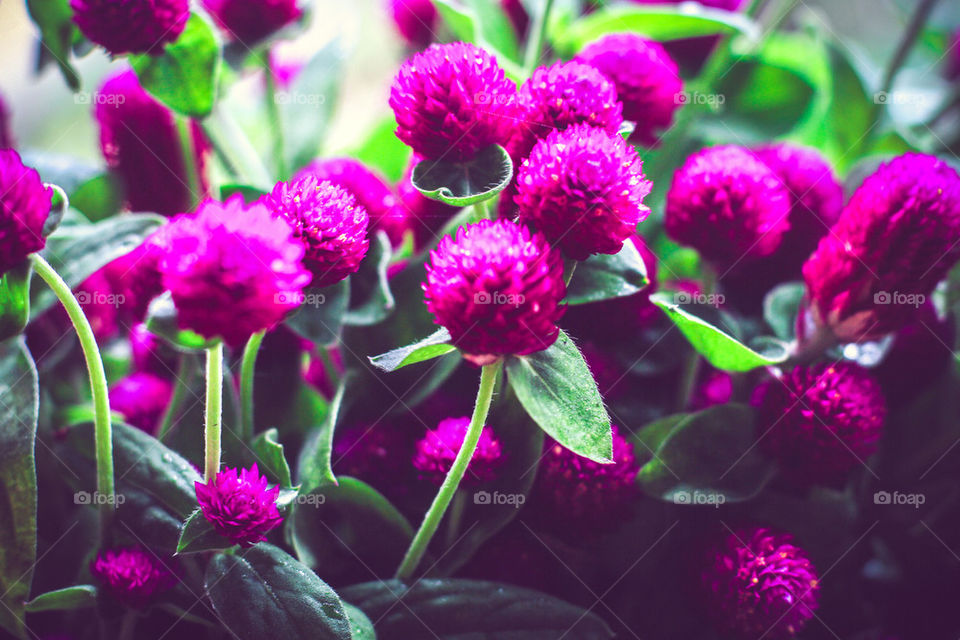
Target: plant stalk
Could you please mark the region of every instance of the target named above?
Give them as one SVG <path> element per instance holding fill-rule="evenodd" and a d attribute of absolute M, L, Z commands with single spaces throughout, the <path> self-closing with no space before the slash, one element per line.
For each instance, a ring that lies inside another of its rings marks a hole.
<path fill-rule="evenodd" d="M 542 51 L 549 19 L 549 15 L 552 9 L 553 4 L 553 0 L 544 0 L 542 12 L 536 17 L 536 20 L 530 33 L 524 59 L 524 77 L 529 78 L 538 65 Z"/>
<path fill-rule="evenodd" d="M 220 465 L 221 450 L 223 375 L 223 345 L 221 341 L 207 349 L 206 379 L 205 438 L 205 480 L 208 484 L 213 480 L 219 471 Z"/>
<path fill-rule="evenodd" d="M 252 437 L 254 433 L 254 381 L 256 360 L 266 332 L 262 331 L 252 335 L 247 343 L 242 356 L 240 386 L 242 426 L 241 437 L 247 443 Z"/>

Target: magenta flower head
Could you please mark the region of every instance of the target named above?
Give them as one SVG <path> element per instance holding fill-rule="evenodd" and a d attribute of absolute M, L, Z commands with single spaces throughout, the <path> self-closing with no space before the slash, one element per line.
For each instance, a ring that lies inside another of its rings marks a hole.
<path fill-rule="evenodd" d="M 29 255 L 44 248 L 46 240 L 42 234 L 44 225 L 50 213 L 52 201 L 52 190 L 44 185 L 35 169 L 26 167 L 15 150 L 0 150 L 0 276 L 24 261 Z"/>
<path fill-rule="evenodd" d="M 278 182 L 271 193 L 258 201 L 276 215 L 287 221 L 294 228 L 294 235 L 302 241 L 306 250 L 303 260 L 304 266 L 313 274 L 312 287 L 323 287 L 336 283 L 356 272 L 369 247 L 367 232 L 369 221 L 367 212 L 348 191 L 330 182 L 320 181 L 312 175 L 308 174 L 290 182 Z"/>
<path fill-rule="evenodd" d="M 448 329 L 455 344 L 472 363 L 481 365 L 493 362 L 503 355 L 523 355 L 545 349 L 554 343 L 559 334 L 557 323 L 564 310 L 560 303 L 566 292 L 563 276 L 563 263 L 559 252 L 552 250 L 544 237 L 510 221 L 483 221 L 460 228 L 455 239 L 445 236 L 430 256 L 424 288 L 427 306 L 438 324 Z"/>
<path fill-rule="evenodd" d="M 226 468 L 219 472 L 209 483 L 195 482 L 195 488 L 201 512 L 220 535 L 243 547 L 249 547 L 266 539 L 265 534 L 280 525 L 283 519 L 278 510 L 276 502 L 280 491 L 279 485 L 269 489 L 267 478 L 261 475 L 255 463 L 250 469 L 239 469 Z"/>
<path fill-rule="evenodd" d="M 507 147 L 516 165 L 529 155 L 535 144 L 553 131 L 562 130 L 576 124 L 587 124 L 602 129 L 611 135 L 617 134 L 623 121 L 621 104 L 617 97 L 617 91 L 613 84 L 593 67 L 576 62 L 557 62 L 550 66 L 538 68 L 519 90 L 517 104 L 516 125 Z"/>
<path fill-rule="evenodd" d="M 147 372 L 137 372 L 119 380 L 110 388 L 109 395 L 111 409 L 121 414 L 127 423 L 151 434 L 155 433 L 172 395 L 173 385 L 169 380 Z"/>
<path fill-rule="evenodd" d="M 642 203 L 653 184 L 642 173 L 642 162 L 632 147 L 615 134 L 611 135 L 604 130 L 580 124 L 552 133 L 538 143 L 520 168 L 515 199 L 521 221 L 529 224 L 541 232 L 568 257 L 582 261 L 594 254 L 617 254 L 622 248 L 623 242 L 635 233 L 637 224 L 646 218 L 650 210 Z"/>
<path fill-rule="evenodd" d="M 173 113 L 147 93 L 141 86 L 134 71 L 125 70 L 107 79 L 98 92 L 94 112 L 100 131 L 100 146 L 108 167 L 118 179 L 124 195 L 126 207 L 133 211 L 155 212 L 169 216 L 186 211 L 194 199 L 189 186 L 191 181 L 186 169 Z M 198 125 L 191 123 L 194 151 L 194 164 L 203 183 L 203 171 L 209 146 Z"/>
<path fill-rule="evenodd" d="M 138 323 L 144 321 L 150 302 L 164 291 L 161 274 L 159 270 L 159 262 L 166 250 L 163 246 L 161 239 L 166 228 L 162 227 L 153 232 L 137 248 L 107 264 L 101 271 L 115 292 L 122 297 L 123 302 L 118 309 L 125 323 Z"/>
<path fill-rule="evenodd" d="M 392 17 L 397 30 L 409 47 L 419 49 L 427 47 L 435 38 L 435 30 L 438 14 L 432 0 L 387 0 L 388 9 Z"/>
<path fill-rule="evenodd" d="M 728 270 L 749 260 L 770 255 L 779 247 L 783 236 L 789 227 L 790 204 L 787 190 L 775 173 L 748 150 L 733 145 L 706 148 L 690 156 L 675 174 L 666 199 L 665 228 L 669 236 L 678 243 L 692 247 L 719 270 Z"/>
<path fill-rule="evenodd" d="M 595 67 L 615 85 L 618 96 L 623 105 L 623 119 L 637 123 L 630 140 L 648 146 L 657 145 L 659 133 L 670 126 L 675 111 L 683 102 L 683 87 L 677 66 L 660 44 L 646 40 L 634 34 L 624 33 L 608 35 L 589 45 L 577 56 L 576 60 Z"/>
<path fill-rule="evenodd" d="M 1 94 L 0 97 L 0 149 L 14 148 L 14 140 L 11 132 L 10 121 L 11 118 L 9 110 Z"/>
<path fill-rule="evenodd" d="M 305 251 L 289 223 L 260 204 L 245 205 L 241 195 L 236 195 L 224 203 L 211 200 L 202 203 L 195 214 L 178 216 L 163 229 L 159 241 L 166 250 L 158 262 L 164 288 L 170 291 L 178 312 L 179 327 L 193 331 L 209 339 L 220 337 L 230 346 L 241 346 L 255 333 L 271 328 L 300 303 L 302 288 L 310 282 L 310 273 L 300 264 Z"/>
<path fill-rule="evenodd" d="M 170 589 L 175 583 L 175 577 L 151 552 L 138 547 L 108 549 L 99 552 L 90 565 L 90 572 L 116 598 L 127 605 L 140 608 L 148 604 L 155 594 Z"/>
<path fill-rule="evenodd" d="M 432 46 L 403 63 L 394 81 L 389 101 L 398 123 L 396 136 L 426 160 L 443 159 L 452 162 L 472 159 L 481 149 L 493 144 L 506 144 L 514 125 L 513 114 L 516 92 L 515 84 L 505 76 L 494 56 L 471 44 L 459 42 Z"/>
<path fill-rule="evenodd" d="M 944 161 L 928 155 L 906 154 L 881 165 L 854 193 L 838 220 L 803 267 L 811 312 L 818 325 L 828 327 L 841 342 L 865 341 L 878 338 L 899 328 L 913 317 L 937 284 L 960 259 L 960 176 Z"/>
<path fill-rule="evenodd" d="M 183 31 L 189 16 L 189 0 L 69 0 L 73 13 L 73 20 L 83 34 L 91 41 L 102 46 L 113 55 L 128 53 L 143 53 L 160 54 L 165 45 L 176 40 Z"/>
<path fill-rule="evenodd" d="M 298 0 L 202 0 L 202 4 L 211 14 L 220 27 L 234 40 L 249 46 L 254 44 L 301 17 L 302 11 L 298 5 Z"/>
<path fill-rule="evenodd" d="M 733 530 L 710 550 L 711 556 L 700 577 L 710 615 L 719 628 L 735 637 L 748 638 L 764 637 L 779 640 L 793 638 L 813 616 L 816 609 L 819 581 L 815 568 L 804 550 L 794 544 L 791 536 L 764 528 L 752 527 Z"/>
<path fill-rule="evenodd" d="M 640 468 L 631 445 L 620 433 L 618 427 L 613 425 L 613 464 L 601 464 L 571 452 L 555 441 L 549 439 L 545 444 L 545 452 L 538 471 L 535 491 L 544 506 L 548 506 L 558 520 L 579 523 L 591 522 L 601 527 L 618 524 L 627 518 L 631 504 L 638 496 L 636 477 Z"/>
<path fill-rule="evenodd" d="M 758 434 L 761 450 L 778 462 L 784 476 L 799 487 L 814 484 L 837 485 L 842 483 L 847 473 L 862 464 L 875 451 L 881 434 L 886 413 L 886 405 L 879 384 L 865 369 L 851 363 L 826 364 L 797 367 L 778 379 L 763 383 L 754 393 L 754 403 L 759 405 Z"/>
<path fill-rule="evenodd" d="M 428 431 L 424 437 L 416 443 L 416 447 L 413 464 L 422 477 L 439 486 L 443 482 L 463 444 L 470 422 L 470 417 L 460 417 L 441 420 L 436 428 Z M 504 455 L 500 443 L 489 426 L 484 426 L 477 446 L 463 480 L 465 485 L 477 485 L 492 481 L 496 477 L 497 471 L 504 461 Z"/>

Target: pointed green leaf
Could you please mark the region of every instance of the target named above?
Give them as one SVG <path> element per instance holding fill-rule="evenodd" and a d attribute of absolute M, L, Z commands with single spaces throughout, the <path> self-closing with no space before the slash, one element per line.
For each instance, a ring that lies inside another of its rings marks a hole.
<path fill-rule="evenodd" d="M 278 431 L 275 427 L 259 434 L 251 444 L 252 451 L 261 470 L 284 488 L 292 487 L 292 481 L 290 468 L 284 454 L 284 446 L 278 442 Z"/>
<path fill-rule="evenodd" d="M 614 298 L 633 295 L 643 290 L 649 283 L 645 265 L 641 255 L 633 242 L 627 240 L 620 252 L 614 255 L 599 254 L 579 263 L 567 288 L 565 302 L 572 305 L 594 302 Z"/>
<path fill-rule="evenodd" d="M 480 151 L 473 159 L 463 162 L 453 162 L 446 160 L 422 161 L 415 166 L 411 179 L 414 186 L 426 197 L 443 202 L 451 206 L 464 207 L 493 198 L 509 184 L 513 177 L 514 169 L 509 155 L 504 148 L 498 145 L 492 145 Z"/>
<path fill-rule="evenodd" d="M 438 357 L 455 350 L 454 346 L 448 342 L 451 340 L 450 334 L 445 328 L 441 328 L 426 338 L 415 343 L 375 356 L 368 358 L 373 365 L 386 372 L 391 372 L 403 367 Z"/>
<path fill-rule="evenodd" d="M 74 610 L 96 606 L 97 588 L 92 585 L 76 585 L 40 594 L 25 604 L 26 611 L 31 613 L 54 610 Z"/>
<path fill-rule="evenodd" d="M 298 460 L 298 480 L 300 484 L 300 493 L 305 496 L 317 488 L 327 485 L 337 485 L 337 479 L 333 473 L 331 459 L 334 434 L 340 415 L 348 380 L 345 376 L 341 381 L 336 393 L 330 404 L 326 417 L 322 425 L 313 429 L 301 450 Z"/>

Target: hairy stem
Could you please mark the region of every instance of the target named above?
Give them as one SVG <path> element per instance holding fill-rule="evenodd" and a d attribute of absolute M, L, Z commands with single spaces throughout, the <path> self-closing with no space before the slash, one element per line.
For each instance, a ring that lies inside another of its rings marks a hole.
<path fill-rule="evenodd" d="M 210 483 L 219 471 L 221 452 L 221 425 L 223 382 L 223 344 L 219 342 L 207 349 L 206 378 L 205 439 L 205 481 Z"/>

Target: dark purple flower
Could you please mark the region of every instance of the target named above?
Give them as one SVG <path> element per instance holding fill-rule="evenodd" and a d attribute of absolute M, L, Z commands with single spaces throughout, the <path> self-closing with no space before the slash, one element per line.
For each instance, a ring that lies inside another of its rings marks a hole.
<path fill-rule="evenodd" d="M 798 486 L 817 484 L 836 485 L 841 483 L 849 471 L 863 464 L 876 449 L 886 414 L 886 405 L 879 385 L 865 369 L 856 365 L 844 363 L 797 367 L 778 378 L 764 383 L 755 391 L 754 402 L 759 405 L 757 433 L 762 451 L 778 462 L 783 475 Z"/>
<path fill-rule="evenodd" d="M 893 343 L 880 364 L 871 371 L 879 381 L 890 406 L 908 402 L 929 389 L 955 362 L 952 350 L 957 338 L 957 326 L 953 313 L 941 318 L 932 302 L 928 301 L 918 311 L 917 315 L 894 334 Z"/>
<path fill-rule="evenodd" d="M 126 53 L 146 53 L 159 54 L 165 45 L 176 40 L 183 31 L 189 16 L 189 0 L 70 0 L 74 22 L 85 36 L 114 55 Z"/>
<path fill-rule="evenodd" d="M 619 98 L 623 105 L 623 119 L 637 123 L 630 140 L 647 146 L 658 145 L 659 134 L 670 126 L 675 111 L 682 103 L 683 85 L 676 65 L 661 45 L 634 34 L 623 33 L 605 36 L 582 50 L 575 60 L 595 67 L 615 85 Z"/>
<path fill-rule="evenodd" d="M 470 417 L 460 417 L 441 420 L 436 428 L 428 431 L 424 437 L 416 443 L 416 450 L 413 460 L 413 465 L 419 472 L 421 477 L 430 481 L 438 486 L 442 484 L 461 448 L 471 421 Z M 489 426 L 484 426 L 476 449 L 471 459 L 462 483 L 466 486 L 486 483 L 495 479 L 497 470 L 504 461 L 504 455 L 499 441 Z"/>
<path fill-rule="evenodd" d="M 811 311 L 817 324 L 828 328 L 839 341 L 848 342 L 872 340 L 896 330 L 912 318 L 937 284 L 960 259 L 960 175 L 945 162 L 930 155 L 906 154 L 881 165 L 855 192 L 838 220 L 803 267 Z"/>
<path fill-rule="evenodd" d="M 427 306 L 438 324 L 448 329 L 455 343 L 474 364 L 486 364 L 508 354 L 522 355 L 545 349 L 554 343 L 560 332 L 556 324 L 565 309 L 559 304 L 565 294 L 562 257 L 551 248 L 544 237 L 512 222 L 483 220 L 479 223 L 459 228 L 455 239 L 446 235 L 431 253 L 427 271 L 427 281 L 423 284 Z"/>
<path fill-rule="evenodd" d="M 246 205 L 238 194 L 224 203 L 211 200 L 202 203 L 196 213 L 180 215 L 164 228 L 157 242 L 165 251 L 158 262 L 164 288 L 171 291 L 178 313 L 179 326 L 211 339 L 221 337 L 230 346 L 242 346 L 252 334 L 273 327 L 300 303 L 302 288 L 310 282 L 310 273 L 300 264 L 305 250 L 289 223 L 259 204 Z"/>
<path fill-rule="evenodd" d="M 109 592 L 122 602 L 130 606 L 137 607 L 146 606 L 155 594 L 170 589 L 175 583 L 175 577 L 150 551 L 137 547 L 117 548 L 100 551 L 90 565 L 90 571 L 106 588 Z"/>
<path fill-rule="evenodd" d="M 161 227 L 150 235 L 135 249 L 107 264 L 101 271 L 111 287 L 112 291 L 122 297 L 123 302 L 118 309 L 122 321 L 127 325 L 142 322 L 145 318 L 150 302 L 164 291 L 161 274 L 159 270 L 159 262 L 166 250 L 161 240 L 166 228 Z"/>
<path fill-rule="evenodd" d="M 538 143 L 520 168 L 515 201 L 519 210 L 519 219 L 541 232 L 568 257 L 583 261 L 593 254 L 617 254 L 622 248 L 623 242 L 635 233 L 637 224 L 646 218 L 650 210 L 642 203 L 653 184 L 643 176 L 641 161 L 634 149 L 619 136 L 587 125 L 575 125 L 563 131 L 555 131 Z"/>
<path fill-rule="evenodd" d="M 789 227 L 790 204 L 787 190 L 773 171 L 746 149 L 732 145 L 706 148 L 690 156 L 675 174 L 666 199 L 665 227 L 669 236 L 678 243 L 692 247 L 719 270 L 727 270 L 754 259 L 770 255 L 779 247 L 783 236 Z"/>
<path fill-rule="evenodd" d="M 18 153 L 12 149 L 0 150 L 0 276 L 21 263 L 31 254 L 44 248 L 45 242 L 42 231 L 50 212 L 52 200 L 52 190 L 44 185 L 37 171 L 24 165 Z"/>
<path fill-rule="evenodd" d="M 388 9 L 392 16 L 397 30 L 409 47 L 416 49 L 423 49 L 436 39 L 435 31 L 438 14 L 431 0 L 387 0 Z"/>
<path fill-rule="evenodd" d="M 471 44 L 458 42 L 431 46 L 423 52 L 415 55 L 401 66 L 392 86 L 389 102 L 398 123 L 397 136 L 417 154 L 429 160 L 442 158 L 452 162 L 472 159 L 480 150 L 494 144 L 506 144 L 514 123 L 513 114 L 516 92 L 515 84 L 504 75 L 495 58 L 484 50 Z"/>
<path fill-rule="evenodd" d="M 14 140 L 11 131 L 10 121 L 11 115 L 6 103 L 0 94 L 0 149 L 14 148 Z"/>
<path fill-rule="evenodd" d="M 700 376 L 699 383 L 695 390 L 690 403 L 690 410 L 699 411 L 710 407 L 727 403 L 731 401 L 733 394 L 733 377 L 728 373 L 722 370 L 710 369 Z"/>
<path fill-rule="evenodd" d="M 356 426 L 337 436 L 333 450 L 332 463 L 335 473 L 361 479 L 389 496 L 401 494 L 409 489 L 410 462 L 413 451 L 413 439 L 405 431 L 394 424 L 371 426 L 366 425 Z"/>
<path fill-rule="evenodd" d="M 202 4 L 211 14 L 223 30 L 234 40 L 248 46 L 252 45 L 300 18 L 302 13 L 297 0 L 202 0 Z"/>
<path fill-rule="evenodd" d="M 815 568 L 804 551 L 793 543 L 791 536 L 763 528 L 741 528 L 726 535 L 719 544 L 710 550 L 711 556 L 701 578 L 709 611 L 719 628 L 738 637 L 747 638 L 763 637 L 778 640 L 793 638 L 813 616 L 816 609 L 819 581 Z"/>
<path fill-rule="evenodd" d="M 110 388 L 109 395 L 111 409 L 121 414 L 127 423 L 151 434 L 155 433 L 172 395 L 173 385 L 169 380 L 147 372 L 137 372 L 119 380 Z"/>
<path fill-rule="evenodd" d="M 207 484 L 197 481 L 195 485 L 197 498 L 203 515 L 220 535 L 243 547 L 249 547 L 266 539 L 266 533 L 280 525 L 283 519 L 278 510 L 276 502 L 280 491 L 279 485 L 269 489 L 267 477 L 261 476 L 255 463 L 250 469 L 224 468 Z"/>
<path fill-rule="evenodd" d="M 264 196 L 259 202 L 276 215 L 287 221 L 294 228 L 294 236 L 301 240 L 305 248 L 303 264 L 313 274 L 312 287 L 322 287 L 337 283 L 356 272 L 369 247 L 367 232 L 369 221 L 367 212 L 346 189 L 327 181 L 321 181 L 311 174 L 307 174 L 290 182 L 278 182 L 271 193 Z"/>

